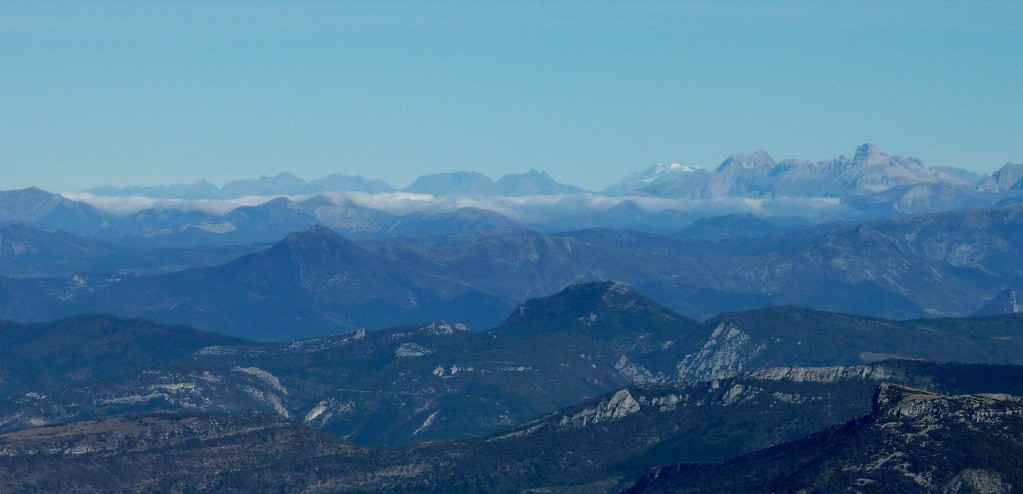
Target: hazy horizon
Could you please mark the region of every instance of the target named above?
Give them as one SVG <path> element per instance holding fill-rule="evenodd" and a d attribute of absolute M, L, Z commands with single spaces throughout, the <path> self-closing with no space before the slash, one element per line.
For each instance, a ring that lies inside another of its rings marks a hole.
<path fill-rule="evenodd" d="M 50 190 L 57 193 L 78 195 L 86 193 L 93 188 L 111 186 L 120 188 L 129 187 L 153 187 L 179 185 L 188 185 L 205 181 L 219 188 L 232 181 L 256 180 L 266 178 L 272 178 L 285 174 L 289 174 L 305 181 L 311 181 L 337 174 L 342 175 L 359 176 L 372 180 L 382 180 L 399 191 L 409 186 L 419 177 L 435 174 L 466 172 L 480 173 L 495 181 L 506 175 L 525 174 L 532 170 L 547 173 L 555 180 L 570 185 L 579 185 L 552 174 L 546 169 L 531 168 L 493 173 L 489 173 L 467 168 L 426 172 L 413 178 L 407 182 L 397 183 L 385 177 L 347 170 L 312 176 L 285 169 L 274 172 L 248 176 L 240 176 L 217 182 L 204 177 L 188 180 L 154 183 L 104 183 L 75 190 Z M 736 154 L 762 151 L 771 152 L 766 149 L 733 152 L 712 164 L 701 164 L 670 162 L 655 163 L 629 170 L 623 170 L 621 175 L 609 178 L 608 182 L 596 188 L 583 188 L 588 192 L 599 192 L 618 183 L 629 176 L 638 174 L 656 166 L 677 164 L 710 170 L 714 170 L 729 157 Z M 770 155 L 778 162 L 790 159 L 803 159 L 816 162 L 827 161 L 843 156 L 850 157 L 855 154 L 855 147 L 852 151 L 825 158 L 810 158 L 798 156 L 780 157 Z M 1004 162 L 982 170 L 962 169 L 988 175 L 1010 162 Z M 924 167 L 931 168 L 952 165 L 932 165 L 925 162 Z M 907 158 L 916 158 L 912 155 L 906 155 Z M 894 155 L 881 149 L 885 154 Z"/>
<path fill-rule="evenodd" d="M 190 183 L 203 178 L 215 184 L 287 171 L 308 180 L 340 172 L 384 179 L 399 189 L 424 174 L 471 169 L 495 178 L 536 168 L 562 182 L 597 191 L 652 165 L 671 162 L 713 168 L 730 154 L 765 149 L 777 158 L 833 159 L 868 141 L 891 155 L 917 157 L 928 166 L 955 166 L 987 174 L 1007 162 L 1023 162 L 1023 59 L 1023 3 L 1004 1 L 935 4 L 928 2 L 866 2 L 838 7 L 828 2 L 793 1 L 762 5 L 737 2 L 571 2 L 508 4 L 495 2 L 234 4 L 230 3 L 149 4 L 54 2 L 8 2 L 0 11 L 0 63 L 6 68 L 0 75 L 0 190 L 33 186 L 69 193 L 92 187 Z"/>

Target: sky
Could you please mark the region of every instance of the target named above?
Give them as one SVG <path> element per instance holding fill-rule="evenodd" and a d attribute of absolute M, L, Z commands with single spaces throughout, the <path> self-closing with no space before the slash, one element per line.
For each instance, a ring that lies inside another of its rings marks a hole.
<path fill-rule="evenodd" d="M 836 2 L 628 1 L 302 2 L 7 2 L 0 3 L 0 190 L 37 186 L 56 192 L 76 192 L 91 186 L 189 183 L 204 177 L 215 184 L 289 171 L 308 180 L 339 172 L 381 178 L 400 188 L 425 173 L 473 169 L 494 177 L 535 168 L 587 189 L 601 189 L 654 164 L 673 162 L 711 168 L 733 153 L 767 149 L 774 158 L 832 159 L 868 141 L 892 155 L 915 156 L 929 166 L 957 166 L 988 173 L 1008 162 L 1023 162 L 1023 1 Z"/>

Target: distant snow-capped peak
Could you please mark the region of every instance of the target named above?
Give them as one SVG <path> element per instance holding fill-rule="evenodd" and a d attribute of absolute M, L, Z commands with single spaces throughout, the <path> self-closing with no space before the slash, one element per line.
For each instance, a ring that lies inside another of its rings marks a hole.
<path fill-rule="evenodd" d="M 702 170 L 703 168 L 684 165 L 677 163 L 666 163 L 653 165 L 644 171 L 631 174 L 618 184 L 607 189 L 604 193 L 615 194 L 626 194 L 644 187 L 651 185 L 667 182 L 688 174 Z"/>

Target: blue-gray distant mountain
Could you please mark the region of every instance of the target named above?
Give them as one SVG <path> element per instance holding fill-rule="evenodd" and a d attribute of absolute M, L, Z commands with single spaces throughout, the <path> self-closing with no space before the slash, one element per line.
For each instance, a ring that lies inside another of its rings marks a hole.
<path fill-rule="evenodd" d="M 411 184 L 402 190 L 406 192 L 439 196 L 457 195 L 476 196 L 493 195 L 495 188 L 493 180 L 479 172 L 460 171 L 462 172 L 448 172 L 424 175 L 419 177 Z"/>
<path fill-rule="evenodd" d="M 411 213 L 397 218 L 385 232 L 390 236 L 449 235 L 453 234 L 495 232 L 527 229 L 522 225 L 493 211 L 468 207 L 463 207 L 451 212 L 429 214 L 423 213 Z"/>
<path fill-rule="evenodd" d="M 0 272 L 3 276 L 24 277 L 41 277 L 60 276 L 75 272 L 88 272 L 90 261 L 128 251 L 128 249 L 110 244 L 91 240 L 62 231 L 50 233 L 19 224 L 0 226 Z"/>
<path fill-rule="evenodd" d="M 0 191 L 0 223 L 21 223 L 48 230 L 63 230 L 76 233 L 85 231 L 100 232 L 109 222 L 112 216 L 86 203 L 70 200 L 61 195 L 50 193 L 35 187 L 20 190 Z"/>
<path fill-rule="evenodd" d="M 350 191 L 361 192 L 372 194 L 389 192 L 393 192 L 395 189 L 382 179 L 368 179 L 359 175 L 333 174 L 322 178 L 309 181 L 311 193 L 316 193 Z"/>
<path fill-rule="evenodd" d="M 466 207 L 451 212 L 433 213 L 412 212 L 401 216 L 359 205 L 349 199 L 315 196 L 301 201 L 279 197 L 255 206 L 242 206 L 220 216 L 202 215 L 194 212 L 188 217 L 168 218 L 165 229 L 158 230 L 149 222 L 125 222 L 125 228 L 142 227 L 147 229 L 116 239 L 123 242 L 151 245 L 222 245 L 272 242 L 298 231 L 321 224 L 352 238 L 377 238 L 502 231 L 524 229 L 523 225 L 493 211 Z"/>
<path fill-rule="evenodd" d="M 127 214 L 113 214 L 102 211 L 86 203 L 72 200 L 37 189 L 27 189 L 23 191 L 0 192 L 0 224 L 22 224 L 44 231 L 64 230 L 87 238 L 119 244 L 154 247 L 237 245 L 274 242 L 293 232 L 321 224 L 355 238 L 375 238 L 414 235 L 432 235 L 518 229 L 524 226 L 495 212 L 476 208 L 464 208 L 458 211 L 430 214 L 415 212 L 404 215 L 398 215 L 360 205 L 345 197 L 317 195 L 303 200 L 277 197 L 253 206 L 241 206 L 223 214 L 158 206 Z"/>
<path fill-rule="evenodd" d="M 339 192 L 352 191 L 372 194 L 395 191 L 392 187 L 382 180 L 370 179 L 357 175 L 334 174 L 318 179 L 307 181 L 287 172 L 283 172 L 273 177 L 263 176 L 257 179 L 249 179 L 230 181 L 220 188 L 203 179 L 191 184 L 148 186 L 134 186 L 122 187 L 104 186 L 88 189 L 83 192 L 102 197 L 124 197 L 135 196 L 159 199 L 187 199 L 191 200 L 214 199 L 231 199 L 248 196 L 311 195 L 329 192 Z"/>
<path fill-rule="evenodd" d="M 80 306 L 120 315 L 143 316 L 162 321 L 186 322 L 210 330 L 257 339 L 288 340 L 359 328 L 379 328 L 400 324 L 443 318 L 485 328 L 499 321 L 511 307 L 511 302 L 461 283 L 445 280 L 420 271 L 415 264 L 380 256 L 364 249 L 321 225 L 290 235 L 267 250 L 245 256 L 221 266 L 194 269 L 163 275 L 131 277 L 117 282 L 100 282 L 88 293 L 75 297 L 72 306 Z"/>
<path fill-rule="evenodd" d="M 413 315 L 467 322 L 453 314 L 483 313 L 496 296 L 504 308 L 533 297 L 547 295 L 579 282 L 615 279 L 630 283 L 683 314 L 702 319 L 723 312 L 786 304 L 832 311 L 893 318 L 971 315 L 993 299 L 1003 287 L 1023 286 L 1023 270 L 1016 261 L 1023 253 L 1023 205 L 903 216 L 897 218 L 787 230 L 758 237 L 754 242 L 736 237 L 708 239 L 597 229 L 547 235 L 516 227 L 489 213 L 470 210 L 440 217 L 440 227 L 429 217 L 410 217 L 402 227 L 408 233 L 426 233 L 436 226 L 463 233 L 362 241 L 356 246 L 411 277 L 394 279 L 393 289 L 402 319 L 387 320 L 382 313 L 355 325 L 373 327 L 418 320 Z M 212 325 L 216 318 L 207 307 L 186 309 L 178 292 L 169 290 L 165 278 L 134 277 L 117 282 L 108 280 L 124 277 L 63 271 L 66 275 L 0 299 L 0 313 L 19 320 L 56 317 L 107 306 L 114 314 L 162 317 L 189 311 L 188 321 Z M 278 303 L 310 331 L 324 308 L 290 290 L 266 288 L 258 297 L 247 299 L 224 287 L 224 292 L 239 296 L 230 303 L 244 314 L 257 313 L 240 307 L 250 304 L 261 310 Z M 284 220 L 310 221 L 307 213 L 290 209 L 299 204 L 280 201 L 266 207 Z M 424 299 L 397 296 L 418 287 L 440 294 L 436 311 L 424 309 Z M 480 307 L 465 305 L 449 314 L 439 307 L 457 308 L 450 297 L 463 292 L 481 294 Z M 341 277 L 335 284 L 357 286 L 365 280 Z M 215 323 L 240 328 L 242 323 L 226 319 Z M 324 326 L 344 329 L 352 321 Z M 270 323 L 262 319 L 254 324 L 262 328 Z M 192 283 L 204 287 L 209 283 L 196 279 Z M 204 235 L 232 235 L 200 231 Z M 188 284 L 174 289 L 185 293 Z M 134 307 L 132 300 L 146 302 Z M 362 308 L 353 313 L 366 315 Z"/>
<path fill-rule="evenodd" d="M 852 195 L 842 198 L 843 203 L 854 207 L 874 217 L 898 216 L 902 214 L 947 211 L 970 208 L 980 208 L 992 205 L 993 197 L 979 193 L 971 187 L 942 182 L 895 186 L 883 191 L 867 195 Z"/>
<path fill-rule="evenodd" d="M 558 182 L 547 173 L 532 169 L 525 173 L 505 175 L 495 182 L 485 175 L 475 172 L 457 172 L 432 174 L 421 176 L 403 190 L 409 192 L 443 196 L 463 195 L 470 196 L 521 196 L 571 194 L 583 192 L 580 188 Z"/>
<path fill-rule="evenodd" d="M 360 205 L 347 198 L 330 198 L 323 196 L 315 196 L 297 203 L 294 207 L 316 218 L 318 222 L 346 235 L 357 237 L 372 237 L 386 231 L 398 220 L 399 216 L 380 210 Z"/>
<path fill-rule="evenodd" d="M 531 168 L 528 172 L 517 174 L 506 174 L 495 182 L 495 193 L 499 195 L 510 196 L 551 195 L 580 193 L 584 191 L 578 187 L 558 182 L 545 172 L 541 172 Z"/>
<path fill-rule="evenodd" d="M 973 186 L 976 186 L 991 175 L 976 172 L 959 167 L 949 166 L 937 166 L 935 167 L 931 167 L 932 170 L 948 174 L 956 177 Z"/>
<path fill-rule="evenodd" d="M 133 196 L 160 199 L 183 199 L 196 200 L 221 198 L 222 196 L 220 188 L 203 179 L 190 184 L 163 185 L 153 186 L 128 186 L 124 187 L 104 186 L 88 189 L 83 192 L 103 197 L 129 197 Z"/>
<path fill-rule="evenodd" d="M 517 232 L 494 236 L 449 239 L 444 242 L 407 240 L 400 249 L 387 248 L 391 254 L 418 259 L 422 268 L 436 275 L 480 287 L 516 300 L 552 293 L 570 284 L 599 279 L 618 279 L 638 286 L 655 298 L 692 317 L 705 318 L 719 312 L 781 304 L 788 304 L 842 312 L 901 318 L 946 315 L 970 315 L 986 303 L 1004 286 L 1016 286 L 1016 280 L 1023 281 L 1023 271 L 1011 259 L 1023 253 L 1021 205 L 1000 208 L 911 215 L 898 218 L 788 230 L 785 234 L 762 236 L 758 241 L 702 240 L 616 230 L 589 230 L 545 235 Z M 489 273 L 485 280 L 474 275 L 479 271 Z"/>
<path fill-rule="evenodd" d="M 701 219 L 696 221 L 690 226 L 676 233 L 684 237 L 708 240 L 747 239 L 780 235 L 793 229 L 777 226 L 763 219 L 750 214 L 733 214 L 723 216 Z"/>
<path fill-rule="evenodd" d="M 257 179 L 249 179 L 230 181 L 223 186 L 221 191 L 224 197 L 262 196 L 283 195 L 298 195 L 306 193 L 308 189 L 308 182 L 288 172 L 283 172 L 273 177 L 262 176 Z"/>
<path fill-rule="evenodd" d="M 578 230 L 593 228 L 619 228 L 660 233 L 669 233 L 678 229 L 680 225 L 691 223 L 699 214 L 674 210 L 668 210 L 655 213 L 648 211 L 635 201 L 631 200 L 624 200 L 606 209 L 590 209 L 574 214 L 554 219 L 539 226 L 542 230 L 556 232 Z"/>

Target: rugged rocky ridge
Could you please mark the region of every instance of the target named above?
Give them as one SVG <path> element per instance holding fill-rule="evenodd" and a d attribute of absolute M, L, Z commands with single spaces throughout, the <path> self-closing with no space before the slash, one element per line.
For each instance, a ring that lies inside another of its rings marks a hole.
<path fill-rule="evenodd" d="M 952 175 L 926 168 L 917 159 L 889 156 L 870 144 L 862 144 L 851 159 L 843 156 L 830 161 L 787 160 L 777 163 L 763 150 L 750 154 L 736 154 L 727 159 L 712 173 L 685 176 L 672 181 L 649 186 L 640 190 L 652 195 L 678 197 L 703 198 L 738 197 L 838 197 L 870 195 L 896 187 L 942 183 L 965 188 L 969 186 L 964 181 Z"/>
<path fill-rule="evenodd" d="M 715 461 L 800 436 L 869 412 L 879 379 L 922 385 L 944 392 L 969 392 L 979 387 L 990 391 L 1019 392 L 1021 368 L 911 362 L 888 362 L 851 368 L 773 369 L 758 374 L 707 383 L 667 385 L 633 385 L 595 400 L 557 412 L 483 440 L 448 443 L 432 443 L 377 450 L 359 448 L 273 415 L 242 416 L 142 415 L 45 427 L 0 436 L 0 488 L 7 492 L 58 488 L 80 492 L 196 491 L 201 492 L 275 492 L 298 489 L 335 492 L 519 492 L 538 489 L 547 492 L 612 492 L 653 466 L 676 461 Z"/>
<path fill-rule="evenodd" d="M 883 383 L 877 391 L 872 411 L 866 415 L 800 440 L 783 444 L 718 464 L 703 465 L 682 464 L 659 468 L 639 480 L 628 492 L 803 492 L 808 489 L 838 492 L 1013 492 L 1023 485 L 1023 399 L 1003 394 L 947 396 Z"/>
<path fill-rule="evenodd" d="M 686 355 L 677 365 L 674 379 L 696 381 L 726 377 L 763 368 L 787 366 L 804 367 L 839 365 L 854 365 L 873 360 L 896 357 L 900 358 L 941 361 L 968 361 L 994 363 L 1016 363 L 1015 348 L 1023 343 L 1023 317 L 1007 316 L 971 319 L 926 319 L 902 321 L 885 320 L 807 310 L 791 307 L 774 307 L 738 313 L 724 314 L 703 323 L 700 330 L 706 334 L 696 352 Z"/>

